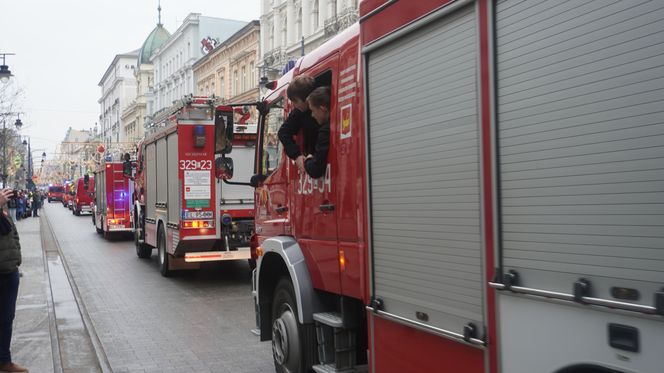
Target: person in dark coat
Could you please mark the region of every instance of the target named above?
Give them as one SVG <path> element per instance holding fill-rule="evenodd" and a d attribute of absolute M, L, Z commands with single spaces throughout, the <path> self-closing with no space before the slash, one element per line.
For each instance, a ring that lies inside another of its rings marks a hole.
<path fill-rule="evenodd" d="M 315 145 L 314 151 L 306 156 L 304 163 L 304 168 L 308 175 L 313 178 L 320 178 L 325 174 L 327 166 L 327 162 L 330 140 L 330 126 L 329 122 L 330 114 L 330 87 L 317 87 L 307 98 L 307 103 L 310 108 L 312 116 L 319 125 L 317 139 Z"/>
<path fill-rule="evenodd" d="M 13 325 L 15 314 L 19 283 L 19 273 L 18 268 L 21 264 L 21 249 L 18 232 L 11 218 L 7 217 L 6 204 L 13 194 L 12 189 L 3 189 L 0 193 L 0 306 L 0 372 L 27 372 L 28 370 L 20 366 L 12 361 L 10 349 Z"/>
<path fill-rule="evenodd" d="M 312 154 L 315 150 L 315 146 L 319 128 L 315 120 L 312 116 L 306 100 L 308 96 L 315 88 L 315 80 L 310 76 L 304 74 L 294 78 L 287 88 L 287 95 L 294 107 L 278 131 L 278 138 L 283 145 L 286 153 L 289 158 L 295 161 L 298 168 L 301 172 L 305 172 L 304 163 L 307 155 Z M 301 133 L 303 137 L 303 152 L 293 139 L 293 137 Z"/>
<path fill-rule="evenodd" d="M 39 217 L 38 212 L 39 207 L 41 202 L 41 196 L 38 190 L 33 191 L 32 200 L 32 217 Z"/>

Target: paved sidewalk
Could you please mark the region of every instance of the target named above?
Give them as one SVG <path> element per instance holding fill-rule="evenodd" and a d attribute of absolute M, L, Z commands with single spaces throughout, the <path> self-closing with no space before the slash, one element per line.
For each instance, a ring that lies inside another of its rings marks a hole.
<path fill-rule="evenodd" d="M 54 372 L 53 355 L 50 323 L 49 318 L 49 300 L 50 290 L 47 273 L 45 269 L 40 230 L 40 218 L 27 218 L 16 222 L 20 238 L 22 253 L 21 277 L 15 318 L 11 351 L 13 360 L 19 364 L 25 366 L 32 372 Z"/>

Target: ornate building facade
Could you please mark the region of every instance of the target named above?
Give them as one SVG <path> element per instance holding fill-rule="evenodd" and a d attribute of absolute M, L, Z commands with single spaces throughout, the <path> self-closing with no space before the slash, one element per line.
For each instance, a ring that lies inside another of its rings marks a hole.
<path fill-rule="evenodd" d="M 222 42 L 209 53 L 193 65 L 194 75 L 196 82 L 196 95 L 209 95 L 213 94 L 226 102 L 246 102 L 258 100 L 258 76 L 256 67 L 259 60 L 260 22 L 256 20 L 249 23 L 226 40 Z"/>
<path fill-rule="evenodd" d="M 108 145 L 112 143 L 125 142 L 125 132 L 123 129 L 121 116 L 128 104 L 134 100 L 136 96 L 136 79 L 134 75 L 136 67 L 139 50 L 116 55 L 98 84 L 101 89 L 101 97 L 98 101 L 100 108 L 99 124 L 101 128 L 101 134 L 103 142 Z"/>
<path fill-rule="evenodd" d="M 172 105 L 173 101 L 186 95 L 194 93 L 195 85 L 193 73 L 193 64 L 216 47 L 220 43 L 235 33 L 247 24 L 247 22 L 203 16 L 197 13 L 190 13 L 182 24 L 164 44 L 154 52 L 150 60 L 154 66 L 154 82 L 155 106 L 150 114 L 154 114 Z"/>
<path fill-rule="evenodd" d="M 144 42 L 139 52 L 134 76 L 136 80 L 136 98 L 128 104 L 122 115 L 122 121 L 124 134 L 124 138 L 129 142 L 136 142 L 143 138 L 145 131 L 145 125 L 148 115 L 154 105 L 154 96 L 153 92 L 154 82 L 154 68 L 150 60 L 151 55 L 170 38 L 171 34 L 159 22 Z"/>
<path fill-rule="evenodd" d="M 357 21 L 359 0 L 261 0 L 261 60 L 258 66 L 261 76 L 275 78 L 284 73 L 284 68 L 289 62 L 314 49 L 339 32 Z"/>

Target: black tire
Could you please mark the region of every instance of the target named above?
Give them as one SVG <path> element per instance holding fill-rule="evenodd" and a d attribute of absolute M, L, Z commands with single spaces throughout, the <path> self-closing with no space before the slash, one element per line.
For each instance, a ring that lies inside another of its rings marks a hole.
<path fill-rule="evenodd" d="M 152 247 L 147 244 L 143 242 L 143 243 L 139 242 L 140 237 L 140 233 L 143 228 L 142 224 L 137 221 L 136 214 L 134 216 L 134 220 L 136 227 L 133 232 L 136 251 L 136 253 L 139 258 L 146 259 L 151 258 L 152 254 Z"/>
<path fill-rule="evenodd" d="M 109 228 L 107 225 L 105 230 L 104 228 L 104 224 L 103 219 L 101 224 L 102 230 L 102 234 L 105 240 L 110 240 L 111 236 L 111 232 L 107 229 Z"/>
<path fill-rule="evenodd" d="M 298 312 L 294 289 L 291 281 L 288 277 L 284 277 L 279 280 L 275 288 L 272 305 L 272 349 L 276 373 L 307 373 L 317 361 L 314 324 L 304 325 L 298 321 Z"/>
<path fill-rule="evenodd" d="M 98 228 L 95 222 L 95 228 L 97 233 L 101 235 L 103 234 L 103 220 L 100 222 L 101 228 Z"/>
<path fill-rule="evenodd" d="M 169 255 L 166 251 L 166 236 L 164 230 L 163 225 L 160 225 L 158 229 L 157 244 L 158 248 L 159 260 L 160 272 L 163 277 L 169 277 L 172 275 L 173 271 L 169 269 Z"/>
<path fill-rule="evenodd" d="M 75 210 L 74 208 L 73 213 L 75 216 L 79 216 L 81 215 L 81 211 L 76 209 Z"/>

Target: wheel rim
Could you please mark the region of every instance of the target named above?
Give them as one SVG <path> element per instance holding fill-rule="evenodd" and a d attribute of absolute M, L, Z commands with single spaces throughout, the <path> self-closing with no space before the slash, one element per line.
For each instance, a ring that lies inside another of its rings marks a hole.
<path fill-rule="evenodd" d="M 284 304 L 281 315 L 273 322 L 272 333 L 272 343 L 273 355 L 277 364 L 281 366 L 287 372 L 292 372 L 296 371 L 299 360 L 299 346 L 298 323 L 292 308 L 288 304 Z"/>

